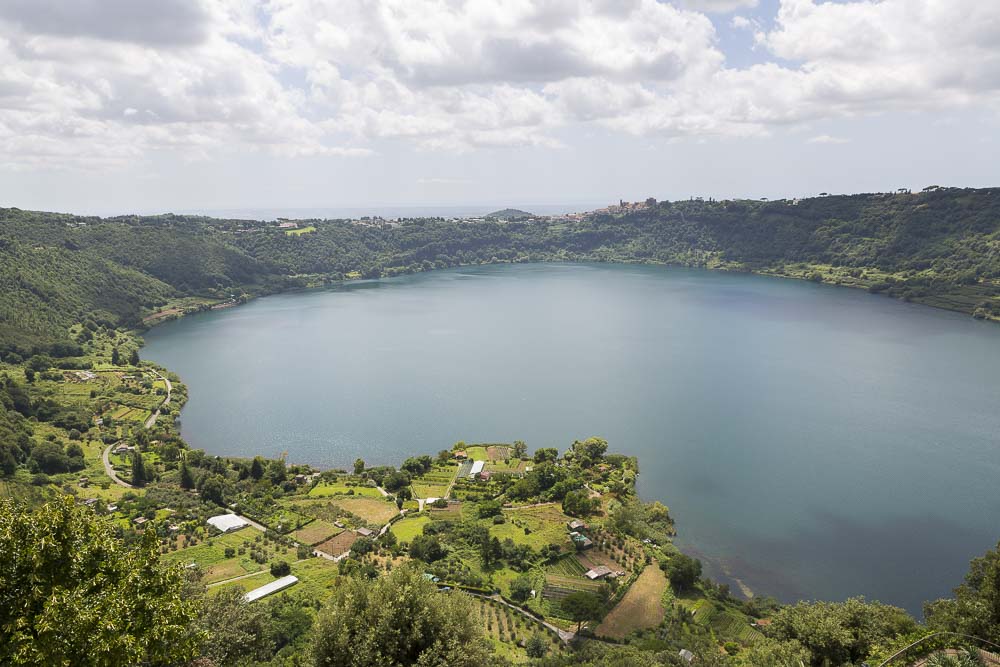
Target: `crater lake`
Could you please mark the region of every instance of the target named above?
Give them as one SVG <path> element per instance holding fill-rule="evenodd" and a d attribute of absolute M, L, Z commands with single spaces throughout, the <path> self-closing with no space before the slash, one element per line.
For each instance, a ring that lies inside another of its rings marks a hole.
<path fill-rule="evenodd" d="M 191 445 L 213 454 L 243 456 L 288 454 L 289 461 L 347 467 L 359 456 L 371 464 L 398 464 L 407 456 L 449 448 L 455 442 L 527 442 L 529 447 L 568 447 L 573 439 L 596 435 L 609 439 L 611 450 L 639 457 L 641 496 L 667 503 L 678 523 L 678 546 L 703 559 L 709 574 L 737 589 L 787 600 L 863 595 L 919 612 L 922 601 L 947 595 L 960 583 L 970 559 L 998 543 L 1000 529 L 1000 327 L 955 314 L 838 287 L 752 275 L 636 265 L 526 264 L 453 269 L 260 298 L 240 307 L 187 317 L 149 330 L 142 355 L 181 375 L 191 397 L 182 414 L 182 433 Z"/>

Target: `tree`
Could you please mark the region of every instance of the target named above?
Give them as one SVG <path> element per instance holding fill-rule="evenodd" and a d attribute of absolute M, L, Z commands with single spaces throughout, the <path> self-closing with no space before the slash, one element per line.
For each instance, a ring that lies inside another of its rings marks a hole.
<path fill-rule="evenodd" d="M 364 472 L 365 466 L 365 461 L 361 458 L 357 458 L 354 463 L 353 470 L 355 475 L 359 475 Z"/>
<path fill-rule="evenodd" d="M 395 492 L 404 487 L 409 486 L 410 482 L 410 476 L 406 473 L 401 471 L 397 471 L 385 476 L 382 486 L 389 492 Z"/>
<path fill-rule="evenodd" d="M 583 623 L 599 619 L 603 613 L 603 605 L 599 597 L 584 591 L 575 591 L 561 601 L 560 606 L 569 619 L 577 623 L 576 633 L 580 633 Z"/>
<path fill-rule="evenodd" d="M 182 489 L 193 489 L 195 486 L 195 482 L 187 463 L 186 458 L 182 460 L 180 467 L 180 473 L 179 483 Z"/>
<path fill-rule="evenodd" d="M 589 497 L 589 492 L 585 489 L 567 492 L 563 499 L 562 506 L 564 512 L 570 516 L 581 517 L 585 517 L 591 514 L 594 508 L 595 502 Z"/>
<path fill-rule="evenodd" d="M 200 654 L 212 660 L 215 665 L 228 666 L 268 660 L 272 655 L 275 648 L 269 629 L 267 608 L 260 604 L 254 605 L 247 602 L 243 591 L 237 587 L 222 590 L 219 594 L 207 596 L 198 623 L 204 634 L 205 638 L 200 648 Z"/>
<path fill-rule="evenodd" d="M 510 581 L 510 597 L 516 602 L 521 603 L 525 601 L 529 598 L 534 587 L 530 576 L 523 574 Z"/>
<path fill-rule="evenodd" d="M 529 638 L 526 644 L 526 651 L 529 658 L 542 658 L 548 653 L 548 643 L 542 635 L 538 633 L 536 633 Z"/>
<path fill-rule="evenodd" d="M 812 666 L 828 665 L 859 664 L 869 656 L 873 648 L 914 632 L 918 629 L 917 624 L 904 610 L 877 602 L 869 603 L 862 598 L 851 598 L 842 603 L 824 602 L 800 603 L 779 610 L 772 618 L 769 635 L 778 640 L 796 640 L 810 652 Z"/>
<path fill-rule="evenodd" d="M 352 557 L 359 558 L 373 551 L 375 547 L 375 545 L 372 539 L 367 537 L 361 536 L 352 544 L 350 551 Z"/>
<path fill-rule="evenodd" d="M 61 446 L 54 442 L 46 441 L 42 441 L 35 445 L 31 452 L 31 459 L 36 463 L 39 470 L 48 474 L 54 474 L 69 471 L 69 459 Z"/>
<path fill-rule="evenodd" d="M 143 459 L 142 454 L 139 450 L 134 450 L 132 454 L 131 479 L 133 486 L 141 487 L 144 486 L 147 480 L 147 475 Z"/>
<path fill-rule="evenodd" d="M 256 455 L 253 460 L 250 467 L 250 477 L 255 480 L 261 480 L 264 474 L 264 462 L 262 458 Z"/>
<path fill-rule="evenodd" d="M 291 573 L 291 568 L 288 562 L 282 560 L 270 563 L 270 571 L 271 575 L 277 578 L 286 576 Z"/>
<path fill-rule="evenodd" d="M 978 636 L 1000 644 L 1000 542 L 994 550 L 988 550 L 984 556 L 973 559 L 963 584 L 955 589 L 955 598 L 938 600 L 924 604 L 924 614 L 929 626 L 935 629 L 956 632 Z"/>
<path fill-rule="evenodd" d="M 806 664 L 810 663 L 810 653 L 796 640 L 784 641 L 777 641 L 765 638 L 752 643 L 749 648 L 742 650 L 738 655 L 736 662 L 740 667 L 787 667 L 793 665 Z"/>
<path fill-rule="evenodd" d="M 139 354 L 138 349 L 133 349 L 130 354 L 129 363 L 132 366 L 138 366 L 141 360 Z"/>
<path fill-rule="evenodd" d="M 112 351 L 111 362 L 114 366 L 120 365 L 121 359 L 119 351 L 116 346 Z"/>
<path fill-rule="evenodd" d="M 688 556 L 679 552 L 672 555 L 665 568 L 666 573 L 674 589 L 679 592 L 690 590 L 701 577 L 702 567 L 700 560 Z"/>
<path fill-rule="evenodd" d="M 584 467 L 588 467 L 601 459 L 607 450 L 608 444 L 606 440 L 594 436 L 583 441 L 575 441 L 572 446 L 572 451 Z"/>
<path fill-rule="evenodd" d="M 9 500 L 0 500 L 0 665 L 51 665 L 178 664 L 193 658 L 203 635 L 191 626 L 196 616 L 196 602 L 183 594 L 184 582 L 181 567 L 158 562 L 158 540 L 154 531 L 146 531 L 137 542 L 127 544 L 116 538 L 111 523 L 78 505 L 67 495 L 32 512 Z"/>
<path fill-rule="evenodd" d="M 409 553 L 412 558 L 428 563 L 434 562 L 444 557 L 445 552 L 437 536 L 420 534 L 415 536 L 411 541 L 409 548 Z"/>
<path fill-rule="evenodd" d="M 549 461 L 556 461 L 558 458 L 558 450 L 554 448 L 542 448 L 535 451 L 533 459 L 535 463 L 541 463 Z"/>
<path fill-rule="evenodd" d="M 515 440 L 512 447 L 512 456 L 517 459 L 521 459 L 525 457 L 527 453 L 527 447 L 525 442 L 520 440 Z"/>
<path fill-rule="evenodd" d="M 223 478 L 217 474 L 212 475 L 207 475 L 202 478 L 199 492 L 202 498 L 221 506 L 225 506 L 224 493 L 225 487 Z"/>
<path fill-rule="evenodd" d="M 380 667 L 384 665 L 436 665 L 454 667 L 481 667 L 492 663 L 490 649 L 475 615 L 471 599 L 466 595 L 442 594 L 413 567 L 396 567 L 388 576 L 369 582 L 354 578 L 335 588 L 330 604 L 319 615 L 313 636 L 312 657 L 317 667 Z"/>

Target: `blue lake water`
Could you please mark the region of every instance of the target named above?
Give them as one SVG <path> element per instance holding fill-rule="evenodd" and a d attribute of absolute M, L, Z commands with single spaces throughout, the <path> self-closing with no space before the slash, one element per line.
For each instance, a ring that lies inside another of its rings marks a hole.
<path fill-rule="evenodd" d="M 678 522 L 680 546 L 702 557 L 714 577 L 783 599 L 867 597 L 903 606 L 918 614 L 922 600 L 948 595 L 964 574 L 970 559 L 998 543 L 1000 526 L 1000 326 L 853 290 L 759 276 L 631 265 L 535 264 L 456 269 L 263 298 L 241 307 L 189 317 L 148 331 L 143 355 L 179 373 L 191 391 L 181 432 L 193 446 L 224 455 L 289 454 L 289 461 L 344 467 L 360 456 L 371 464 L 397 463 L 410 454 L 437 452 L 458 440 L 486 442 L 525 440 L 531 448 L 569 445 L 573 439 L 596 435 L 609 439 L 612 449 L 640 457 L 640 494 L 667 503 Z"/>

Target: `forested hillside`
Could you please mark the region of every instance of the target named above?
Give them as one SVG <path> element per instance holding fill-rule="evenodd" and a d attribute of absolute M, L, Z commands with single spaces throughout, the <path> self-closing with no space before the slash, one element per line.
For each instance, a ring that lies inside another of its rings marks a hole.
<path fill-rule="evenodd" d="M 1000 316 L 1000 189 L 936 189 L 914 194 L 872 194 L 775 201 L 717 201 L 648 202 L 587 215 L 578 220 L 558 217 L 506 222 L 495 220 L 473 223 L 440 219 L 419 219 L 396 222 L 311 221 L 314 233 L 290 234 L 271 223 L 175 216 L 96 218 L 1 209 L 0 218 L 0 344 L 24 353 L 33 345 L 66 341 L 68 326 L 87 317 L 115 326 L 137 326 L 143 317 L 185 296 L 221 300 L 236 292 L 252 294 L 355 277 L 378 277 L 465 264 L 565 260 L 651 262 L 776 274 L 853 286 L 985 317 Z"/>

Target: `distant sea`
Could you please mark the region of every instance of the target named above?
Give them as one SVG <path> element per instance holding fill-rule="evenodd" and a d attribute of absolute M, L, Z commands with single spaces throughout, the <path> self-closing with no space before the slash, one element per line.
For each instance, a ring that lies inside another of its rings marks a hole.
<path fill-rule="evenodd" d="M 538 215 L 555 215 L 592 210 L 608 204 L 608 201 L 572 204 L 494 205 L 392 206 L 309 208 L 244 208 L 214 209 L 198 208 L 172 211 L 177 214 L 202 215 L 220 218 L 245 219 L 270 221 L 278 218 L 297 219 L 338 219 L 380 216 L 384 218 L 441 217 L 449 218 L 462 217 L 477 217 L 506 208 L 514 208 Z"/>

